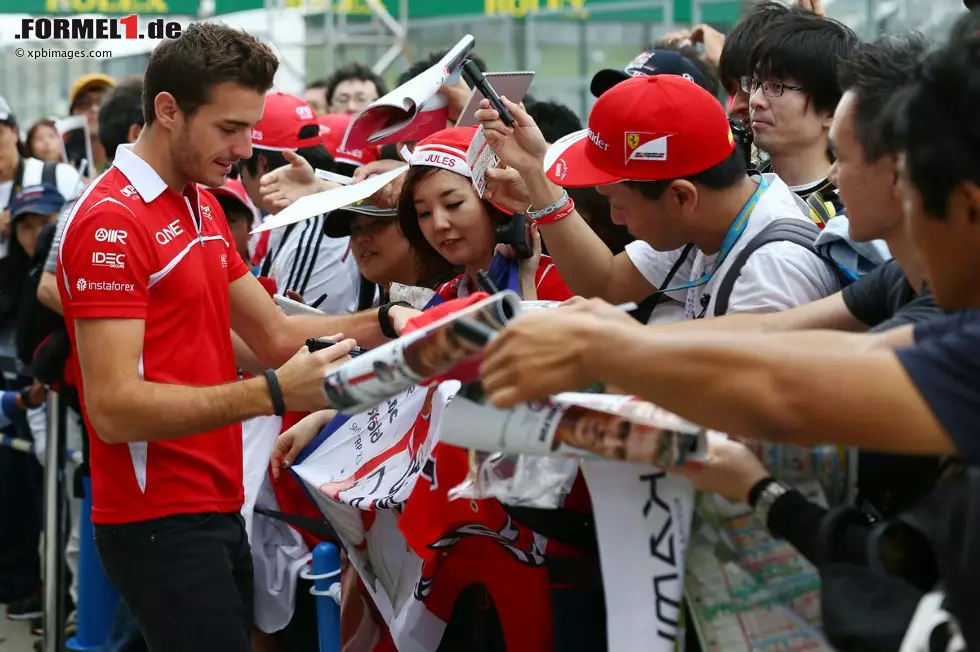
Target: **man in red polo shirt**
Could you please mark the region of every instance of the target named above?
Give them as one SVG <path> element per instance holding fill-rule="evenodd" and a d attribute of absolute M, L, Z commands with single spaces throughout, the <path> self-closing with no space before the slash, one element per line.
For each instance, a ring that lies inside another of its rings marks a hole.
<path fill-rule="evenodd" d="M 193 24 L 177 39 L 163 42 L 153 51 L 144 77 L 144 128 L 135 145 L 119 147 L 113 167 L 91 184 L 68 216 L 59 254 L 58 282 L 67 324 L 79 364 L 81 401 L 92 444 L 93 518 L 99 553 L 109 578 L 123 596 L 153 652 L 250 651 L 252 612 L 252 562 L 240 510 L 243 502 L 241 421 L 256 416 L 325 408 L 320 386 L 325 369 L 346 357 L 352 340 L 313 354 L 301 349 L 305 338 L 342 332 L 368 346 L 380 344 L 416 312 L 399 307 L 335 318 L 283 316 L 241 260 L 217 200 L 199 186 L 220 186 L 236 161 L 251 156 L 251 130 L 260 118 L 278 63 L 270 49 L 251 36 L 220 24 Z M 269 369 L 265 374 L 238 382 L 230 334 L 233 329 Z"/>

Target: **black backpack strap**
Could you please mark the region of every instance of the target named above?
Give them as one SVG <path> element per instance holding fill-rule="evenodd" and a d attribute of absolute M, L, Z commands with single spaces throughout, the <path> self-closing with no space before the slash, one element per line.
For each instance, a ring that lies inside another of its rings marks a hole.
<path fill-rule="evenodd" d="M 674 277 L 688 257 L 694 246 L 693 244 L 686 245 L 677 261 L 673 265 L 666 276 L 659 291 L 649 296 L 640 303 L 637 309 L 629 313 L 632 317 L 642 324 L 647 324 L 654 310 L 659 304 L 665 294 L 664 289 L 669 288 Z"/>
<path fill-rule="evenodd" d="M 57 178 L 57 166 L 60 164 L 56 162 L 47 161 L 43 163 L 41 179 L 42 184 L 50 185 L 58 189 Z"/>
<path fill-rule="evenodd" d="M 281 521 L 295 528 L 299 528 L 324 539 L 334 542 L 343 547 L 343 544 L 339 536 L 331 524 L 325 519 L 320 520 L 305 516 L 286 513 L 279 511 L 256 506 L 253 511 L 258 514 L 277 520 Z"/>
<path fill-rule="evenodd" d="M 751 255 L 761 247 L 774 242 L 786 241 L 805 248 L 815 255 L 819 256 L 814 244 L 820 232 L 820 228 L 814 223 L 792 218 L 775 219 L 760 232 L 742 249 L 738 253 L 715 294 L 714 316 L 721 316 L 727 313 L 731 294 L 744 266 Z"/>

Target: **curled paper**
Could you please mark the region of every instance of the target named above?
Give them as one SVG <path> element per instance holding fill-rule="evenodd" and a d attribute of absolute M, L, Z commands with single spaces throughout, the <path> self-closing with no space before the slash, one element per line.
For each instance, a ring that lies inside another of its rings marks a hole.
<path fill-rule="evenodd" d="M 388 343 L 354 359 L 329 373 L 323 380 L 323 391 L 331 406 L 344 414 L 356 414 L 409 389 L 414 385 L 442 375 L 460 363 L 481 353 L 482 347 L 456 335 L 453 325 L 461 319 L 473 319 L 496 331 L 520 314 L 520 299 L 516 293 L 505 291 L 492 296 L 410 334 Z"/>

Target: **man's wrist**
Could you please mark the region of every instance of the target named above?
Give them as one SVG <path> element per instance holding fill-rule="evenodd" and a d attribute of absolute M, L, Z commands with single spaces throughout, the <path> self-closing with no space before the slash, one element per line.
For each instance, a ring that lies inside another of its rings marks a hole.
<path fill-rule="evenodd" d="M 563 189 L 551 182 L 547 177 L 544 171 L 539 169 L 524 175 L 524 180 L 528 190 L 532 209 L 541 209 L 553 204 L 561 198 L 563 194 Z"/>
<path fill-rule="evenodd" d="M 260 374 L 241 382 L 250 385 L 249 394 L 252 398 L 253 403 L 259 411 L 258 416 L 275 416 L 275 407 L 273 403 L 266 378 Z"/>

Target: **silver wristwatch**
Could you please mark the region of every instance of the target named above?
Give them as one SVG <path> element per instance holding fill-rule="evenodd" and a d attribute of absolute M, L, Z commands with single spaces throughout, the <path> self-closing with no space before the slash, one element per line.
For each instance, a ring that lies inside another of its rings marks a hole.
<path fill-rule="evenodd" d="M 753 516 L 763 527 L 767 527 L 767 523 L 769 512 L 774 503 L 791 489 L 777 481 L 772 481 L 766 485 L 757 501 L 753 511 Z"/>

